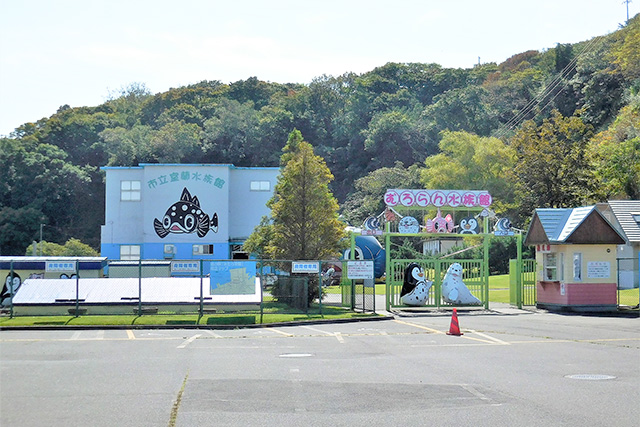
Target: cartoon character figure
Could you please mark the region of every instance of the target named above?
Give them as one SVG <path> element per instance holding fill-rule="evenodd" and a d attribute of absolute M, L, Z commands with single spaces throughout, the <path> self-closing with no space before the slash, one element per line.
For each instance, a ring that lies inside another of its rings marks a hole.
<path fill-rule="evenodd" d="M 452 231 L 454 227 L 452 218 L 450 214 L 443 218 L 439 209 L 438 210 L 437 215 L 433 220 L 429 219 L 426 222 L 426 231 L 432 233 L 447 233 Z"/>
<path fill-rule="evenodd" d="M 404 216 L 400 221 L 398 225 L 398 232 L 403 233 L 410 233 L 414 234 L 419 232 L 420 228 L 419 224 L 416 218 L 409 216 Z"/>
<path fill-rule="evenodd" d="M 479 225 L 477 219 L 474 217 L 465 217 L 460 221 L 459 226 L 460 229 L 459 234 L 477 234 L 479 230 Z"/>
<path fill-rule="evenodd" d="M 21 277 L 17 273 L 13 272 L 8 274 L 6 278 L 2 288 L 2 292 L 0 296 L 1 301 L 0 305 L 4 307 L 10 306 L 12 298 L 15 294 L 21 285 Z"/>
<path fill-rule="evenodd" d="M 198 237 L 204 237 L 210 230 L 217 233 L 218 229 L 218 217 L 216 212 L 210 220 L 208 215 L 201 210 L 199 200 L 195 195 L 193 198 L 185 186 L 179 201 L 173 204 L 166 212 L 162 220 L 154 219 L 154 228 L 157 234 L 160 238 L 164 238 L 170 233 L 176 233 L 176 234 L 197 232 Z"/>
<path fill-rule="evenodd" d="M 462 266 L 458 263 L 451 264 L 446 273 L 442 283 L 442 295 L 445 302 L 455 304 L 462 304 L 479 305 L 483 303 L 471 293 L 462 280 Z"/>
<path fill-rule="evenodd" d="M 404 275 L 403 286 L 401 292 L 401 302 L 406 305 L 415 306 L 420 306 L 425 304 L 429 295 L 429 290 L 433 283 L 433 282 L 425 280 L 424 270 L 416 263 L 411 263 L 405 268 Z"/>
<path fill-rule="evenodd" d="M 381 226 L 380 221 L 377 217 L 371 216 L 365 220 L 363 224 L 363 228 L 367 230 L 377 230 L 381 229 Z"/>
<path fill-rule="evenodd" d="M 510 220 L 507 218 L 500 218 L 496 223 L 494 227 L 494 234 L 497 236 L 507 236 L 512 235 L 514 234 Z"/>

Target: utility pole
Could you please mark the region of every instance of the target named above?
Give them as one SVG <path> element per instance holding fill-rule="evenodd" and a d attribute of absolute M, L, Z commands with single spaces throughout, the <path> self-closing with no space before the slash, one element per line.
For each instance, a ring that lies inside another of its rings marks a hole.
<path fill-rule="evenodd" d="M 40 238 L 39 242 L 40 256 L 42 256 L 43 252 L 42 244 L 43 234 L 43 228 L 45 224 L 41 223 L 40 224 Z"/>
<path fill-rule="evenodd" d="M 629 3 L 633 2 L 630 0 L 626 0 L 622 2 L 624 3 L 622 4 L 626 4 L 626 23 L 628 26 L 629 18 Z"/>

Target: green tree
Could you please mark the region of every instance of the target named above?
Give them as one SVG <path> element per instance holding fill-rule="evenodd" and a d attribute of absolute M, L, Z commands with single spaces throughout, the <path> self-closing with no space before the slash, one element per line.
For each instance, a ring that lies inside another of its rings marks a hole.
<path fill-rule="evenodd" d="M 170 121 L 157 131 L 152 132 L 149 145 L 154 160 L 160 163 L 192 163 L 197 161 L 201 155 L 200 137 L 201 129 L 198 125 L 181 121 Z"/>
<path fill-rule="evenodd" d="M 232 163 L 239 166 L 248 166 L 252 142 L 257 140 L 258 114 L 252 102 L 246 102 L 242 104 L 234 100 L 224 100 L 219 103 L 214 116 L 205 122 L 203 141 L 204 160 L 215 163 Z"/>
<path fill-rule="evenodd" d="M 492 195 L 495 203 L 494 209 L 501 211 L 507 211 L 512 208 L 515 201 L 515 192 L 512 183 L 514 179 L 512 170 L 515 164 L 516 158 L 514 149 L 499 139 L 491 137 L 482 137 L 466 132 L 452 132 L 448 131 L 442 133 L 442 139 L 439 144 L 440 153 L 426 159 L 425 166 L 422 170 L 422 184 L 424 188 L 433 189 L 443 188 L 452 189 L 486 190 Z"/>
<path fill-rule="evenodd" d="M 322 158 L 314 154 L 312 146 L 304 140 L 300 132 L 295 130 L 290 134 L 281 159 L 282 173 L 275 188 L 274 195 L 268 204 L 273 220 L 273 235 L 267 251 L 274 257 L 281 259 L 327 259 L 337 256 L 341 247 L 341 241 L 344 237 L 344 224 L 338 220 L 338 203 L 329 190 L 329 183 L 334 178 Z"/>
<path fill-rule="evenodd" d="M 397 110 L 393 110 L 375 115 L 364 134 L 366 138 L 364 144 L 365 151 L 371 156 L 369 166 L 372 170 L 392 165 L 395 160 L 410 165 L 414 163 L 423 161 L 428 155 L 435 152 L 434 147 L 429 147 L 426 140 L 421 134 L 417 122 L 418 113 L 405 112 Z"/>
<path fill-rule="evenodd" d="M 516 151 L 517 161 L 514 170 L 516 177 L 521 214 L 525 217 L 530 216 L 534 209 L 548 207 L 556 208 L 581 206 L 591 199 L 595 185 L 595 179 L 586 155 L 587 144 L 592 134 L 591 126 L 587 125 L 577 116 L 564 117 L 556 110 L 549 119 L 544 120 L 539 126 L 533 121 L 526 122 L 513 138 L 512 145 Z"/>
<path fill-rule="evenodd" d="M 348 223 L 354 226 L 359 226 L 368 217 L 372 215 L 376 216 L 383 212 L 385 208 L 384 197 L 385 192 L 389 189 L 396 188 L 422 188 L 420 178 L 422 168 L 417 163 L 405 169 L 401 162 L 396 162 L 395 166 L 381 168 L 371 172 L 365 176 L 356 180 L 353 185 L 355 189 L 347 199 L 342 208 L 342 216 Z"/>
<path fill-rule="evenodd" d="M 261 220 L 260 224 L 254 228 L 254 230 L 251 235 L 247 238 L 243 244 L 243 250 L 260 259 L 269 258 L 269 246 L 273 238 L 273 226 L 272 222 L 268 217 L 264 216 Z"/>
<path fill-rule="evenodd" d="M 623 108 L 618 116 L 608 129 L 595 136 L 589 146 L 589 153 L 595 167 L 595 173 L 599 181 L 596 191 L 601 201 L 611 198 L 621 198 L 640 199 L 640 96 L 635 96 L 630 105 Z"/>

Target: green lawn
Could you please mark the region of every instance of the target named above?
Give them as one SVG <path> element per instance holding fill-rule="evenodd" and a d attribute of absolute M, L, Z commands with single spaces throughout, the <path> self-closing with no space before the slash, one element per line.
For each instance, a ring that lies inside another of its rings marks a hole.
<path fill-rule="evenodd" d="M 201 317 L 196 314 L 185 314 L 181 315 L 169 314 L 147 315 L 140 316 L 130 315 L 88 315 L 76 317 L 72 316 L 40 316 L 16 317 L 12 319 L 8 317 L 0 317 L 0 326 L 29 326 L 66 325 L 210 325 L 240 325 L 266 323 L 281 323 L 295 321 L 321 319 L 340 319 L 370 317 L 377 315 L 357 313 L 339 307 L 323 306 L 321 315 L 317 304 L 309 308 L 308 313 L 298 310 L 294 310 L 284 305 L 273 302 L 266 302 L 263 308 L 262 323 L 260 312 L 254 311 L 227 313 L 208 314 Z M 489 302 L 509 303 L 509 275 L 497 275 L 489 277 Z M 618 291 L 619 304 L 633 307 L 638 305 L 639 297 L 639 289 L 634 289 Z M 385 295 L 387 285 L 378 283 L 375 287 L 376 295 Z M 325 292 L 332 294 L 340 294 L 339 286 L 325 288 Z"/>
<path fill-rule="evenodd" d="M 11 318 L 7 317 L 0 318 L 0 326 L 39 326 L 62 325 L 176 325 L 241 325 L 267 323 L 280 323 L 305 320 L 326 319 L 343 319 L 369 317 L 374 317 L 378 315 L 371 313 L 358 313 L 339 307 L 323 306 L 320 314 L 318 304 L 311 306 L 307 313 L 289 308 L 282 304 L 272 303 L 267 303 L 263 309 L 262 319 L 259 311 L 252 311 L 212 314 L 208 314 L 201 317 L 197 314 L 158 314 L 138 316 L 134 315 L 86 315 L 77 317 L 71 316 L 28 316 Z"/>

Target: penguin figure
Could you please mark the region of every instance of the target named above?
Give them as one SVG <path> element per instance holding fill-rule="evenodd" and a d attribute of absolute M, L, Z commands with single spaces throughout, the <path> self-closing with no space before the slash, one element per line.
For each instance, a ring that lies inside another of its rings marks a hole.
<path fill-rule="evenodd" d="M 460 229 L 459 234 L 477 234 L 479 230 L 479 225 L 477 219 L 473 217 L 466 217 L 461 220 L 459 225 Z"/>
<path fill-rule="evenodd" d="M 453 263 L 448 269 L 442 282 L 442 295 L 445 302 L 453 304 L 462 304 L 479 305 L 483 303 L 471 293 L 462 280 L 462 266 L 458 263 Z"/>
<path fill-rule="evenodd" d="M 425 304 L 429 295 L 429 290 L 433 283 L 433 282 L 425 280 L 425 275 L 423 269 L 416 263 L 411 263 L 405 268 L 403 285 L 401 293 L 401 302 L 406 305 L 415 306 L 420 306 Z"/>

